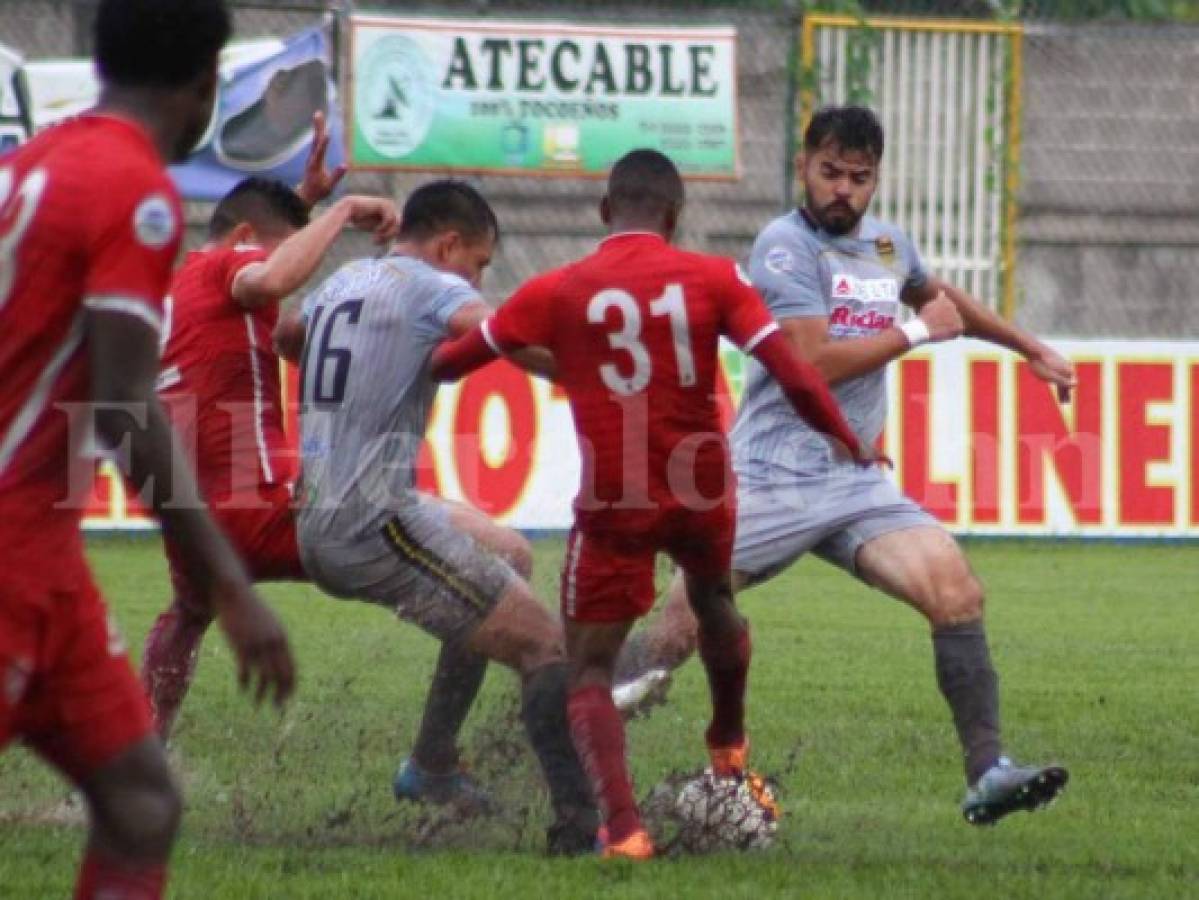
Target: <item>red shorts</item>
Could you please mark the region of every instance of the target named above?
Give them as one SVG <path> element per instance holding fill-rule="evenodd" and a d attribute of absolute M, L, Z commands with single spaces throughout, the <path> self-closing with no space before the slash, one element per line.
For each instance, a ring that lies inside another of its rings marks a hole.
<path fill-rule="evenodd" d="M 87 568 L 81 549 L 66 559 L 60 545 L 40 565 L 26 558 L 23 569 L 30 574 L 13 574 L 13 566 L 7 566 L 0 584 L 0 748 L 18 738 L 78 783 L 154 732 L 148 702 L 143 688 L 133 672 L 121 640 Z"/>
<path fill-rule="evenodd" d="M 267 488 L 243 505 L 230 501 L 216 505 L 213 510 L 214 517 L 240 557 L 253 581 L 294 580 L 307 580 L 299 556 L 291 489 L 287 484 L 278 484 Z M 188 579 L 178 549 L 168 541 L 165 548 L 177 601 L 197 613 L 210 616 L 205 598 L 200 597 Z"/>
<path fill-rule="evenodd" d="M 577 526 L 571 530 L 561 581 L 561 602 L 563 616 L 571 621 L 598 623 L 629 621 L 647 614 L 652 608 L 655 597 L 654 578 L 655 558 L 659 552 L 669 555 L 679 567 L 695 577 L 719 578 L 729 575 L 736 520 L 734 505 L 726 504 L 709 511 L 672 510 L 636 529 L 606 529 L 590 522 L 585 530 Z"/>

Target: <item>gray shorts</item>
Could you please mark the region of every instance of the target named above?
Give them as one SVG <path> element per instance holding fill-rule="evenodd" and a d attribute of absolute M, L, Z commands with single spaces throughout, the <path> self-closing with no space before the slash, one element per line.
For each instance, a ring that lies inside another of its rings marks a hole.
<path fill-rule="evenodd" d="M 412 502 L 402 504 L 388 516 L 349 528 L 339 527 L 338 516 L 318 513 L 300 516 L 298 532 L 300 555 L 306 571 L 316 585 L 334 596 L 367 600 L 394 610 L 398 616 L 444 641 L 464 640 L 488 617 L 500 598 L 517 577 L 508 563 L 450 525 L 448 508 L 435 498 L 414 493 Z"/>
<path fill-rule="evenodd" d="M 923 526 L 940 526 L 936 519 L 901 492 L 877 467 L 866 469 L 838 466 L 826 476 L 780 480 L 742 479 L 737 492 L 738 511 L 732 569 L 749 576 L 755 582 L 772 577 L 809 551 L 857 576 L 855 560 L 858 549 L 869 540 L 894 531 Z"/>

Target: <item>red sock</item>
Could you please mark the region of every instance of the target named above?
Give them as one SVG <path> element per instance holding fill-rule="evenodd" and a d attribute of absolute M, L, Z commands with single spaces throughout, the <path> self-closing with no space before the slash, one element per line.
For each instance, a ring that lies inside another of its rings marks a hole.
<path fill-rule="evenodd" d="M 146 640 L 143 652 L 142 681 L 150 701 L 156 728 L 163 740 L 167 739 L 194 675 L 198 658 L 198 651 L 208 623 L 179 612 L 178 606 L 174 605 L 158 617 Z"/>
<path fill-rule="evenodd" d="M 745 697 L 751 650 L 749 630 L 747 626 L 730 636 L 723 635 L 715 636 L 701 632 L 699 640 L 699 652 L 708 677 L 713 709 L 712 721 L 706 733 L 706 739 L 709 746 L 718 748 L 738 746 L 744 742 Z"/>
<path fill-rule="evenodd" d="M 167 870 L 165 863 L 143 865 L 131 868 L 114 862 L 91 851 L 84 858 L 76 887 L 75 900 L 160 900 L 164 895 Z"/>
<path fill-rule="evenodd" d="M 574 691 L 569 695 L 567 707 L 573 741 L 590 780 L 607 826 L 609 843 L 621 842 L 641 827 L 626 763 L 623 721 L 612 700 L 611 691 L 597 684 Z"/>

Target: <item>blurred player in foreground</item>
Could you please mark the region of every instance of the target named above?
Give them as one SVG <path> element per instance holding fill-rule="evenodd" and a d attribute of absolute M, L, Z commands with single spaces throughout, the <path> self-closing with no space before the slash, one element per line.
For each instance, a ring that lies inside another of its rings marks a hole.
<path fill-rule="evenodd" d="M 90 827 L 76 898 L 159 898 L 182 807 L 143 693 L 88 570 L 79 525 L 95 465 L 85 454 L 93 431 L 114 453 L 160 519 L 164 533 L 181 548 L 181 562 L 202 601 L 213 609 L 238 661 L 240 681 L 282 702 L 292 690 L 294 672 L 284 632 L 270 610 L 257 599 L 237 558 L 205 510 L 154 393 L 163 298 L 182 232 L 181 208 L 163 161 L 183 159 L 209 122 L 217 81 L 217 57 L 231 26 L 222 0 L 101 0 L 95 23 L 96 61 L 103 88 L 96 109 L 43 133 L 0 161 L 0 359 L 7 385 L 0 403 L 0 746 L 18 737 L 79 786 L 88 804 Z"/>
<path fill-rule="evenodd" d="M 498 225 L 489 204 L 471 187 L 456 181 L 437 181 L 418 188 L 404 205 L 398 242 L 389 256 L 346 264 L 303 303 L 306 331 L 301 368 L 301 506 L 298 518 L 299 545 L 304 568 L 315 583 L 334 596 L 365 599 L 384 606 L 442 641 L 442 651 L 433 690 L 443 695 L 426 706 L 446 734 L 456 734 L 476 694 L 487 658 L 516 669 L 522 680 L 522 719 L 549 786 L 556 817 L 547 837 L 551 853 L 588 853 L 594 846 L 598 822 L 594 801 L 571 740 L 566 717 L 567 674 L 560 627 L 502 555 L 512 535 L 471 508 L 438 500 L 415 490 L 415 464 L 437 387 L 427 374 L 428 355 L 445 337 L 463 334 L 491 312 L 477 290 L 498 238 Z"/>
<path fill-rule="evenodd" d="M 163 356 L 157 385 L 159 396 L 185 451 L 194 462 L 200 492 L 255 581 L 305 579 L 297 548 L 291 499 L 297 466 L 295 453 L 285 431 L 279 361 L 272 344 L 280 300 L 299 289 L 314 273 L 346 225 L 372 231 L 381 244 L 394 239 L 399 214 L 390 199 L 347 196 L 309 223 L 309 207 L 327 196 L 341 175 L 324 171 L 323 157 L 328 138 L 319 119 L 308 174 L 298 193 L 280 182 L 257 178 L 245 179 L 218 203 L 208 226 L 208 244 L 188 255 L 173 277 L 166 303 L 161 341 Z M 146 640 L 142 674 L 160 736 L 166 741 L 194 674 L 199 648 L 213 615 L 182 566 L 183 550 L 168 538 L 165 544 L 174 596 L 170 607 L 159 616 Z"/>
<path fill-rule="evenodd" d="M 937 682 L 951 709 L 964 756 L 968 790 L 961 811 L 968 822 L 988 825 L 1014 810 L 1038 808 L 1054 798 L 1069 778 L 1064 768 L 1015 767 L 1005 756 L 1000 740 L 998 689 L 983 624 L 983 591 L 956 542 L 930 514 L 898 491 L 879 471 L 849 466 L 830 455 L 824 442 L 789 407 L 779 386 L 763 368 L 751 365 L 732 437 L 734 465 L 738 478 L 738 520 L 733 562 L 735 589 L 760 583 L 778 574 L 808 550 L 911 606 L 930 621 Z M 911 349 L 966 334 L 1012 349 L 1027 358 L 1035 375 L 1056 386 L 1064 400 L 1076 381 L 1071 364 L 1043 343 L 995 315 L 978 300 L 924 271 L 916 250 L 901 229 L 865 215 L 876 188 L 884 134 L 873 112 L 857 106 L 817 112 L 807 130 L 796 170 L 806 190 L 805 206 L 771 222 L 754 241 L 749 271 L 792 347 L 812 360 L 833 386 L 840 405 L 863 444 L 877 442 L 885 420 L 885 366 Z M 621 666 L 627 680 L 617 691 L 634 691 L 686 659 L 697 645 L 697 625 L 687 603 L 688 585 L 676 578 L 661 619 L 631 642 Z M 915 319 L 897 326 L 900 301 L 918 311 Z"/>
<path fill-rule="evenodd" d="M 843 445 L 840 452 L 860 461 L 862 451 L 818 372 L 795 355 L 747 279 L 730 260 L 681 251 L 669 246 L 683 205 L 683 183 L 672 161 L 655 150 L 635 150 L 614 165 L 600 212 L 611 233 L 592 256 L 529 281 L 479 328 L 434 353 L 433 377 L 454 379 L 497 356 L 530 347 L 548 348 L 559 362 L 558 379 L 569 397 L 584 465 L 562 579 L 561 599 L 571 677 L 569 707 L 571 732 L 605 814 L 605 856 L 650 857 L 654 849 L 639 817 L 627 769 L 623 723 L 610 694 L 615 661 L 632 623 L 652 607 L 654 560 L 659 551 L 668 554 L 680 567 L 699 629 L 699 647 L 711 690 L 713 717 L 705 736 L 715 774 L 745 776 L 748 748 L 744 727 L 744 701 L 751 650 L 747 625 L 734 606 L 729 577 L 735 511 L 727 449 L 716 406 L 717 343 L 726 334 L 777 378 L 794 413 Z"/>

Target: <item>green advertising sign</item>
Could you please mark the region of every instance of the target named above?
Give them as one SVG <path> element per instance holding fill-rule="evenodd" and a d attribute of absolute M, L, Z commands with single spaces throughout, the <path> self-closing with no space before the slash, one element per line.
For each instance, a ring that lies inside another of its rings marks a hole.
<path fill-rule="evenodd" d="M 736 107 L 736 31 L 731 28 L 631 28 L 523 21 L 423 19 L 355 15 L 351 20 L 350 161 L 355 168 L 458 170 L 537 175 L 601 175 L 627 150 L 647 146 L 666 152 L 687 176 L 734 180 L 739 173 Z"/>

